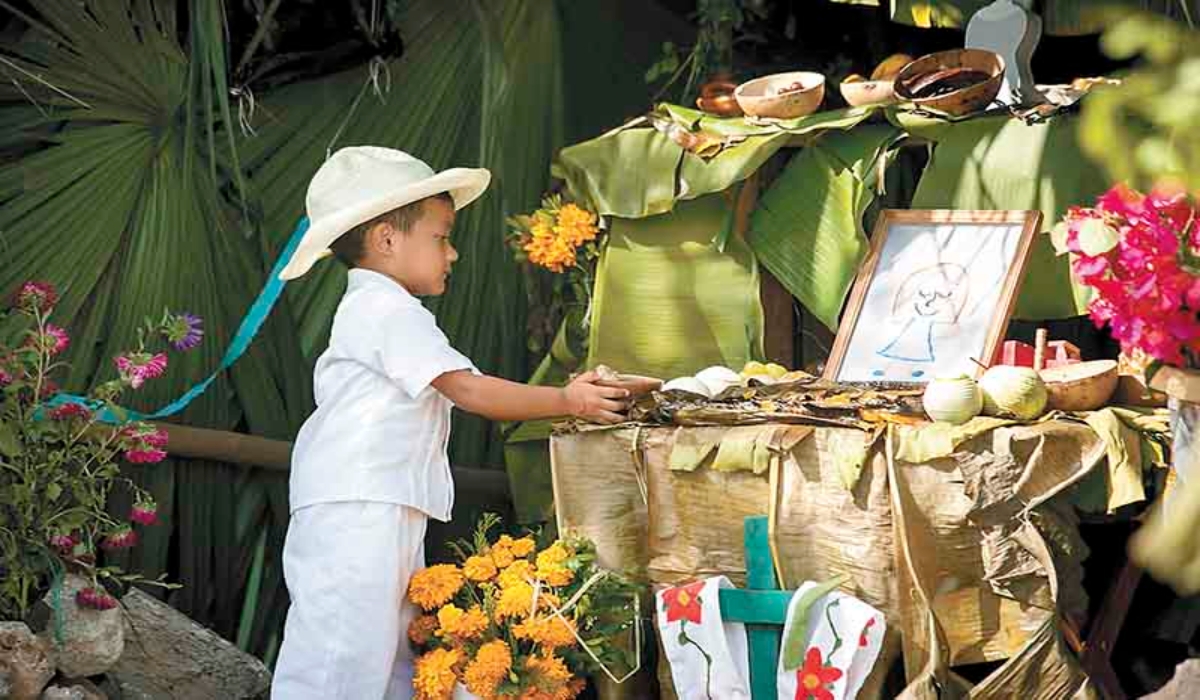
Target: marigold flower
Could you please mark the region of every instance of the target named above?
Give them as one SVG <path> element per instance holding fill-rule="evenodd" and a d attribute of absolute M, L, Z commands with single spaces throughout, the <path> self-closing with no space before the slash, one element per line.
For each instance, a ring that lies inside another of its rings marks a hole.
<path fill-rule="evenodd" d="M 463 565 L 463 573 L 468 580 L 476 582 L 484 582 L 489 581 L 495 577 L 498 570 L 492 558 L 487 556 L 476 555 L 468 558 Z"/>
<path fill-rule="evenodd" d="M 536 561 L 538 569 L 551 569 L 560 567 L 570 558 L 571 554 L 566 547 L 561 541 L 557 541 L 537 555 Z"/>
<path fill-rule="evenodd" d="M 438 636 L 460 642 L 477 639 L 488 626 L 488 620 L 482 609 L 478 606 L 473 606 L 466 612 L 451 603 L 440 609 L 437 614 L 439 625 L 437 632 Z"/>
<path fill-rule="evenodd" d="M 536 577 L 550 586 L 557 587 L 568 586 L 574 579 L 574 574 L 570 569 L 560 566 L 554 566 L 552 567 L 539 567 L 536 571 Z"/>
<path fill-rule="evenodd" d="M 439 626 L 437 617 L 430 615 L 419 615 L 410 622 L 407 632 L 407 636 L 412 643 L 417 646 L 423 646 L 427 644 L 431 641 Z"/>
<path fill-rule="evenodd" d="M 534 577 L 534 566 L 527 560 L 521 559 L 514 562 L 500 572 L 498 579 L 501 588 L 507 588 L 517 584 L 528 584 Z"/>
<path fill-rule="evenodd" d="M 524 618 L 530 614 L 533 600 L 534 590 L 528 583 L 519 582 L 503 588 L 496 605 L 495 614 L 498 621 L 511 617 Z"/>
<path fill-rule="evenodd" d="M 461 589 L 464 584 L 464 578 L 462 572 L 456 566 L 447 564 L 438 564 L 416 572 L 411 578 L 408 591 L 409 599 L 415 604 L 427 611 L 433 610 L 449 602 Z"/>
<path fill-rule="evenodd" d="M 575 623 L 556 615 L 547 615 L 542 617 L 530 618 L 517 624 L 513 629 L 514 635 L 519 639 L 533 641 L 549 653 L 559 648 L 570 647 L 576 643 L 575 628 Z"/>
<path fill-rule="evenodd" d="M 474 659 L 466 666 L 464 680 L 469 691 L 483 698 L 488 698 L 494 696 L 500 683 L 508 676 L 512 666 L 512 655 L 509 646 L 502 640 L 495 640 L 484 644 L 480 647 Z"/>
<path fill-rule="evenodd" d="M 413 682 L 416 700 L 447 700 L 453 693 L 457 679 L 455 668 L 462 660 L 461 650 L 439 648 L 419 657 L 415 663 Z"/>
<path fill-rule="evenodd" d="M 573 675 L 560 658 L 552 655 L 532 655 L 525 660 L 525 668 L 532 674 L 534 683 L 540 691 L 552 693 L 551 697 L 560 697 L 556 693 L 569 690 L 569 683 Z M 563 695 L 564 698 L 574 697 L 569 695 Z"/>
<path fill-rule="evenodd" d="M 497 544 L 491 547 L 489 554 L 495 565 L 498 569 L 504 569 L 512 565 L 516 559 L 510 547 Z"/>
<path fill-rule="evenodd" d="M 536 544 L 532 537 L 524 537 L 512 541 L 510 548 L 515 557 L 522 558 L 529 556 L 536 548 Z"/>

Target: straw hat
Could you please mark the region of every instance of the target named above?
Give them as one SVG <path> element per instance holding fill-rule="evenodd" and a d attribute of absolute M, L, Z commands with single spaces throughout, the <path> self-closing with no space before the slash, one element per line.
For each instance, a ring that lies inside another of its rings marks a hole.
<path fill-rule="evenodd" d="M 472 202 L 486 190 L 492 176 L 487 169 L 454 168 L 436 173 L 424 162 L 402 151 L 382 147 L 360 146 L 340 149 L 319 168 L 308 187 L 306 205 L 309 226 L 291 259 L 280 273 L 280 278 L 286 280 L 297 278 L 307 272 L 317 260 L 330 254 L 329 246 L 338 237 L 358 225 L 399 207 L 443 192 L 451 195 L 456 211 Z"/>

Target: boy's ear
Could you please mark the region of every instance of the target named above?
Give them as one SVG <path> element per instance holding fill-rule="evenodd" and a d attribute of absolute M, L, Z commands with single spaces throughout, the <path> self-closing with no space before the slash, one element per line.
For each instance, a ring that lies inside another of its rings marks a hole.
<path fill-rule="evenodd" d="M 367 249 L 379 253 L 385 253 L 392 247 L 394 232 L 393 227 L 384 222 L 380 222 L 370 228 L 366 234 L 364 244 Z"/>

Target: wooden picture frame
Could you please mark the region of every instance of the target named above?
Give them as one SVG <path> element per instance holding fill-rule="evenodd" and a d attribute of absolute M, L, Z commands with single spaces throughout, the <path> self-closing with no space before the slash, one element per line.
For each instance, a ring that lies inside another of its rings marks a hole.
<path fill-rule="evenodd" d="M 1042 216 L 1039 211 L 919 210 L 884 210 L 878 218 L 867 255 L 857 273 L 823 377 L 842 382 L 923 383 L 941 374 L 979 375 L 979 363 L 989 364 L 1003 341 Z"/>

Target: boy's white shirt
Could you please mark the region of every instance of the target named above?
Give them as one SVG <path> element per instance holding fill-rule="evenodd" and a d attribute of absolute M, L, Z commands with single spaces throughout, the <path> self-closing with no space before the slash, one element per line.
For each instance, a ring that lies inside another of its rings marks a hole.
<path fill-rule="evenodd" d="M 449 437 L 452 403 L 429 384 L 443 373 L 458 370 L 477 371 L 470 360 L 452 348 L 432 313 L 397 282 L 377 272 L 354 268 L 348 272 L 347 288 L 335 314 L 328 348 L 319 358 L 314 371 L 314 391 L 317 408 L 300 430 L 293 450 L 290 483 L 290 507 L 292 511 L 318 503 L 366 500 L 413 507 L 440 521 L 449 521 L 453 502 L 453 485 L 446 449 Z"/>

